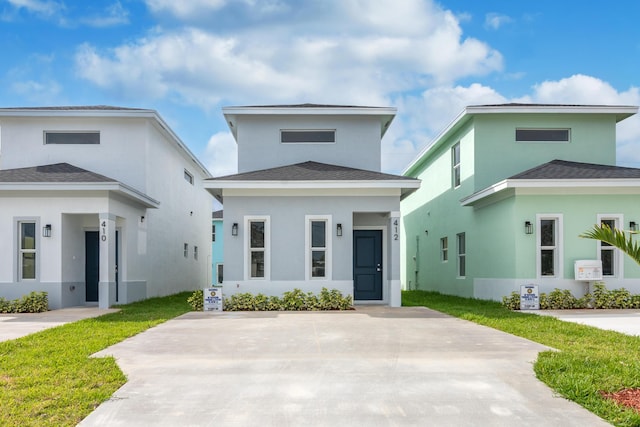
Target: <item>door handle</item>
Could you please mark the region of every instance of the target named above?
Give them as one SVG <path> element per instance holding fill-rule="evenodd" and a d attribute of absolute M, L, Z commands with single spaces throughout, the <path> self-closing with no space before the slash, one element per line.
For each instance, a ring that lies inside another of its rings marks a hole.
<path fill-rule="evenodd" d="M 377 272 L 381 272 L 382 270 L 381 264 L 377 264 L 376 272 L 377 270 Z"/>

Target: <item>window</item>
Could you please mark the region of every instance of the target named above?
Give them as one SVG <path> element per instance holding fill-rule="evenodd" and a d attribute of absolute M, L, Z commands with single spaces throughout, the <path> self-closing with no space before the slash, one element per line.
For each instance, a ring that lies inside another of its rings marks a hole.
<path fill-rule="evenodd" d="M 537 221 L 538 223 L 537 246 L 537 267 L 539 277 L 562 277 L 562 265 L 561 261 L 562 251 L 561 241 L 562 219 L 561 215 L 538 215 Z"/>
<path fill-rule="evenodd" d="M 306 269 L 305 270 L 307 279 L 324 279 L 331 278 L 331 231 L 332 227 L 330 215 L 307 215 L 305 218 L 306 225 L 305 246 Z"/>
<path fill-rule="evenodd" d="M 198 246 L 194 246 L 194 260 L 198 260 Z"/>
<path fill-rule="evenodd" d="M 618 249 L 608 243 L 597 240 L 598 248 L 598 254 L 602 264 L 602 270 L 603 276 L 615 277 L 621 275 L 622 265 L 619 264 L 620 257 Z M 610 229 L 619 228 L 622 221 L 621 216 L 610 216 L 598 215 L 598 220 L 601 225 L 607 225 Z"/>
<path fill-rule="evenodd" d="M 188 245 L 189 244 L 185 243 L 184 242 L 183 251 L 184 258 L 188 258 Z"/>
<path fill-rule="evenodd" d="M 460 233 L 456 235 L 457 239 L 457 274 L 459 278 L 464 278 L 466 275 L 466 240 L 465 233 Z"/>
<path fill-rule="evenodd" d="M 460 172 L 460 144 L 458 141 L 452 148 L 452 167 L 453 187 L 455 188 L 459 186 L 461 181 Z"/>
<path fill-rule="evenodd" d="M 223 282 L 223 264 L 217 264 L 216 267 L 216 276 L 217 284 L 222 284 Z"/>
<path fill-rule="evenodd" d="M 48 145 L 51 144 L 64 144 L 85 145 L 100 144 L 100 133 L 97 131 L 72 131 L 68 132 L 50 131 L 44 131 L 44 143 Z"/>
<path fill-rule="evenodd" d="M 448 237 L 444 237 L 440 239 L 441 259 L 442 262 L 447 262 L 448 260 Z"/>
<path fill-rule="evenodd" d="M 335 138 L 336 130 L 281 130 L 281 143 L 335 143 Z"/>
<path fill-rule="evenodd" d="M 18 263 L 19 277 L 20 280 L 27 280 L 36 279 L 36 223 L 29 221 L 22 221 L 18 223 L 19 231 L 19 245 L 18 255 L 19 259 Z"/>
<path fill-rule="evenodd" d="M 249 248 L 250 270 L 250 278 L 265 278 L 265 238 L 266 234 L 265 227 L 265 220 L 249 220 Z"/>
<path fill-rule="evenodd" d="M 570 129 L 516 129 L 515 134 L 516 142 L 569 142 L 570 138 Z"/>
<path fill-rule="evenodd" d="M 194 181 L 193 175 L 185 169 L 184 172 L 184 177 L 185 181 L 186 181 L 192 185 L 193 185 Z"/>
<path fill-rule="evenodd" d="M 212 225 L 212 242 L 215 242 L 216 240 L 216 225 Z"/>

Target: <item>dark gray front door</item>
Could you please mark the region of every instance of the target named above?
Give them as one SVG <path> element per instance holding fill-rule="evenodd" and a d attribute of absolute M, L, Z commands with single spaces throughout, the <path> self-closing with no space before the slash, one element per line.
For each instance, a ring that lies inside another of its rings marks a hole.
<path fill-rule="evenodd" d="M 91 302 L 98 302 L 99 264 L 99 236 L 97 231 L 85 231 L 85 279 L 86 301 Z"/>
<path fill-rule="evenodd" d="M 382 230 L 354 230 L 353 235 L 353 266 L 354 288 L 354 300 L 382 300 Z"/>

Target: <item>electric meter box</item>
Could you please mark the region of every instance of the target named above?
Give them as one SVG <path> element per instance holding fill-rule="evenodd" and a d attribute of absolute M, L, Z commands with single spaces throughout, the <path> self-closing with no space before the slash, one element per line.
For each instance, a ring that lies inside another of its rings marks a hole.
<path fill-rule="evenodd" d="M 576 260 L 574 265 L 575 275 L 575 280 L 580 281 L 595 281 L 602 280 L 602 264 L 601 260 Z"/>

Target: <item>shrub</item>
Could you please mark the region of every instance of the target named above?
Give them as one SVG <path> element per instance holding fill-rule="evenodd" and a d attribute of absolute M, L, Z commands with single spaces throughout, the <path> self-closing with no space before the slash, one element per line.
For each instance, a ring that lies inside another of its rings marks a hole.
<path fill-rule="evenodd" d="M 190 297 L 188 297 L 187 301 L 190 305 L 191 306 L 193 311 L 203 311 L 204 309 L 204 291 L 202 289 L 194 291 Z"/>
<path fill-rule="evenodd" d="M 518 292 L 514 291 L 508 296 L 503 296 L 502 301 L 502 305 L 506 308 L 510 310 L 520 310 L 520 295 Z"/>
<path fill-rule="evenodd" d="M 311 292 L 305 293 L 298 288 L 285 292 L 281 298 L 276 296 L 268 296 L 261 294 L 242 293 L 236 294 L 225 300 L 224 309 L 227 311 L 295 311 L 328 310 L 346 310 L 351 308 L 352 304 L 351 296 L 344 296 L 336 289 L 329 291 L 324 287 L 318 296 Z"/>
<path fill-rule="evenodd" d="M 580 298 L 575 298 L 568 289 L 562 290 L 557 288 L 548 294 L 540 293 L 540 309 L 576 309 L 585 308 L 608 309 L 625 309 L 640 308 L 640 295 L 632 295 L 628 290 L 624 288 L 608 290 L 603 282 L 595 282 L 593 294 L 588 293 Z M 520 310 L 520 295 L 514 291 L 508 296 L 503 296 L 502 305 L 506 308 L 512 310 Z"/>
<path fill-rule="evenodd" d="M 48 309 L 48 301 L 47 292 L 32 292 L 22 297 L 22 298 L 10 301 L 0 297 L 0 313 L 33 313 L 46 312 Z"/>

